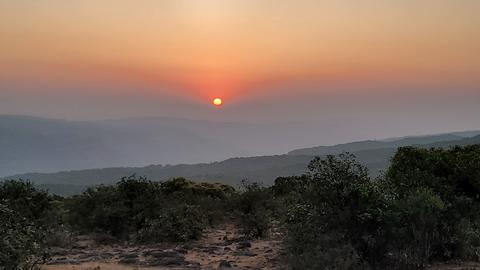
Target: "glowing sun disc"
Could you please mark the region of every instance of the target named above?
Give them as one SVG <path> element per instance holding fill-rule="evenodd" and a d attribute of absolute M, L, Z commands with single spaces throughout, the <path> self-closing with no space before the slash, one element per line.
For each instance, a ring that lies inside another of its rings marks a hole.
<path fill-rule="evenodd" d="M 218 98 L 214 98 L 216 99 L 212 99 L 214 100 L 212 101 L 215 106 L 221 106 L 223 103 L 222 99 Z"/>

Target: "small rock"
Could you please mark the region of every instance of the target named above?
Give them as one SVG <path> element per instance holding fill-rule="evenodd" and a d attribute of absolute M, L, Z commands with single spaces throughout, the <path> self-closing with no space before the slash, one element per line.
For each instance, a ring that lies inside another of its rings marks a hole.
<path fill-rule="evenodd" d="M 183 257 L 165 257 L 163 258 L 154 258 L 146 261 L 146 265 L 149 266 L 177 266 L 186 265 L 187 263 Z"/>
<path fill-rule="evenodd" d="M 250 242 L 248 241 L 240 241 L 242 242 L 238 242 L 236 245 L 237 249 L 241 249 L 250 248 L 252 246 Z"/>
<path fill-rule="evenodd" d="M 118 263 L 123 264 L 138 264 L 139 262 L 138 258 L 130 258 L 126 257 L 128 258 L 121 258 L 118 262 Z"/>
<path fill-rule="evenodd" d="M 221 260 L 223 261 L 220 261 L 218 268 L 219 269 L 232 268 L 232 265 L 230 264 L 231 263 L 225 260 Z"/>
<path fill-rule="evenodd" d="M 129 253 L 124 253 L 119 256 L 122 258 L 128 259 L 133 258 L 137 258 L 138 256 L 137 254 Z"/>
<path fill-rule="evenodd" d="M 253 251 L 247 250 L 238 250 L 234 252 L 234 255 L 237 256 L 244 256 L 253 257 L 258 255 L 258 254 L 251 252 Z"/>
<path fill-rule="evenodd" d="M 187 263 L 185 259 L 183 254 L 177 251 L 173 250 L 159 250 L 155 251 L 149 251 L 144 253 L 144 255 L 150 257 L 144 262 L 148 266 L 177 266 L 186 265 Z"/>

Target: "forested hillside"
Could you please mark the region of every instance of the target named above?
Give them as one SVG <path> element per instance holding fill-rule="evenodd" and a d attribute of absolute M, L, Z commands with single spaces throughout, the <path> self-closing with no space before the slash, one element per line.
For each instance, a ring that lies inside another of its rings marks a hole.
<path fill-rule="evenodd" d="M 198 181 L 215 181 L 236 186 L 244 179 L 263 183 L 270 186 L 277 177 L 288 175 L 299 175 L 305 172 L 308 162 L 314 157 L 305 155 L 285 155 L 239 158 L 234 158 L 219 162 L 185 165 L 174 165 L 170 166 L 156 165 L 144 167 L 124 167 L 61 172 L 46 174 L 37 173 L 11 176 L 5 179 L 28 179 L 37 185 L 58 194 L 74 194 L 85 189 L 89 185 L 112 183 L 123 176 L 134 174 L 156 180 L 166 180 L 176 177 L 184 177 Z M 404 145 L 408 142 L 431 141 L 436 139 L 457 138 L 452 141 L 444 141 L 427 144 L 417 144 L 416 146 L 424 148 L 437 147 L 445 148 L 455 145 L 467 145 L 480 143 L 480 135 L 475 137 L 459 139 L 455 136 L 443 135 L 429 138 L 413 139 L 401 139 L 396 142 L 372 142 L 372 143 L 392 146 L 388 148 L 378 148 L 359 150 L 355 150 L 360 143 L 331 147 L 333 152 L 324 152 L 320 156 L 327 154 L 337 154 L 339 149 L 353 153 L 359 162 L 367 167 L 372 175 L 377 175 L 388 167 L 389 162 L 397 149 L 394 145 Z"/>

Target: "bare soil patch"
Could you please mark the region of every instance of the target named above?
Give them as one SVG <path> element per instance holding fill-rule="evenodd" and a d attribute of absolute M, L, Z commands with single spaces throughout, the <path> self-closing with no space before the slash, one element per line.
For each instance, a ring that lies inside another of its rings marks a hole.
<path fill-rule="evenodd" d="M 124 246 L 118 245 L 100 246 L 88 241 L 81 241 L 74 247 L 70 249 L 55 249 L 53 259 L 41 267 L 42 270 L 111 270 L 115 269 L 122 270 L 167 269 L 271 269 L 279 270 L 285 269 L 282 259 L 284 253 L 281 240 L 270 239 L 256 240 L 245 239 L 233 224 L 224 224 L 205 233 L 202 239 L 182 245 L 164 244 L 141 246 Z"/>

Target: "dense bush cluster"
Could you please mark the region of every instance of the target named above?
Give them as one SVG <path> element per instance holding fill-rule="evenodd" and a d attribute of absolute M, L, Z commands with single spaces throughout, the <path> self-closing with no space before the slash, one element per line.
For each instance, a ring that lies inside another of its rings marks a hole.
<path fill-rule="evenodd" d="M 279 177 L 274 186 L 266 187 L 256 183 L 243 182 L 237 190 L 227 185 L 194 182 L 179 178 L 164 182 L 157 182 L 134 176 L 124 178 L 114 185 L 91 187 L 80 195 L 64 198 L 50 195 L 33 187 L 30 183 L 22 181 L 7 181 L 0 183 L 0 270 L 30 269 L 47 258 L 49 246 L 65 245 L 73 234 L 86 234 L 92 236 L 100 243 L 126 241 L 132 243 L 183 242 L 200 238 L 205 229 L 222 222 L 235 222 L 243 231 L 246 237 L 259 238 L 268 237 L 272 229 L 284 232 L 288 263 L 291 269 L 334 269 L 338 270 L 373 269 L 422 269 L 431 262 L 450 260 L 480 260 L 480 145 L 446 149 L 422 149 L 410 147 L 399 148 L 384 176 L 372 178 L 365 167 L 360 164 L 349 154 L 316 158 L 310 162 L 307 173 L 301 176 Z"/>
<path fill-rule="evenodd" d="M 247 237 L 258 238 L 265 237 L 271 226 L 272 220 L 275 216 L 277 206 L 272 193 L 271 188 L 264 187 L 258 183 L 251 183 L 244 180 L 240 186 L 240 192 L 237 193 L 233 201 L 233 205 L 235 210 L 234 214 L 238 219 L 239 224 L 244 233 Z"/>
<path fill-rule="evenodd" d="M 383 178 L 371 179 L 364 167 L 356 162 L 353 156 L 344 154 L 337 157 L 329 156 L 324 159 L 316 158 L 309 164 L 309 173 L 301 177 L 279 178 L 274 188 L 277 195 L 287 199 L 288 205 L 285 223 L 288 231 L 287 241 L 290 265 L 294 269 L 421 269 L 434 260 L 464 259 L 479 260 L 480 240 L 480 145 L 475 146 L 458 147 L 447 150 L 433 149 L 400 148 L 392 161 L 392 164 Z"/>
<path fill-rule="evenodd" d="M 184 241 L 198 238 L 204 229 L 213 222 L 221 219 L 220 215 L 226 211 L 228 200 L 234 191 L 231 187 L 219 184 L 197 183 L 180 178 L 164 182 L 153 182 L 142 177 L 138 178 L 132 176 L 123 179 L 114 186 L 99 186 L 89 189 L 80 195 L 67 199 L 66 204 L 68 211 L 68 220 L 74 229 L 86 233 L 106 234 L 118 239 L 141 242 Z"/>
<path fill-rule="evenodd" d="M 6 181 L 0 184 L 0 269 L 4 270 L 17 269 L 31 269 L 44 260 L 47 256 L 47 241 L 49 234 L 49 228 L 51 205 L 52 198 L 44 192 L 37 191 L 31 184 L 21 181 Z"/>

